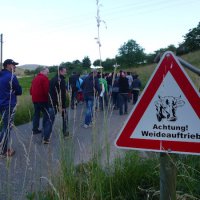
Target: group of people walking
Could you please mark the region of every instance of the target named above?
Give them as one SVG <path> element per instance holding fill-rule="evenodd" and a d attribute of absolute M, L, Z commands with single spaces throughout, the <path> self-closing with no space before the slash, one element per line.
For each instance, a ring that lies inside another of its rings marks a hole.
<path fill-rule="evenodd" d="M 75 108 L 77 101 L 77 95 L 81 96 L 81 101 L 85 101 L 86 108 L 83 128 L 88 128 L 92 126 L 93 122 L 93 113 L 94 109 L 97 105 L 96 96 L 102 111 L 108 104 L 108 99 L 111 95 L 114 109 L 119 109 L 119 115 L 126 114 L 128 110 L 128 106 L 127 102 L 131 99 L 132 94 L 134 94 L 133 99 L 133 104 L 136 103 L 141 86 L 141 83 L 137 76 L 134 77 L 129 73 L 121 71 L 117 74 L 112 73 L 110 74 L 102 74 L 94 70 L 87 75 L 82 76 L 74 72 L 69 78 L 69 82 L 66 84 L 65 77 L 68 71 L 63 67 L 59 67 L 58 72 L 51 80 L 48 79 L 49 69 L 46 67 L 40 69 L 40 72 L 33 78 L 30 89 L 30 93 L 34 107 L 32 134 L 41 134 L 43 144 L 49 144 L 55 118 L 57 113 L 60 112 L 62 116 L 62 131 L 63 137 L 69 137 L 67 103 L 67 93 L 70 89 L 71 98 L 70 105 L 71 109 Z M 0 137 L 0 156 L 5 157 L 14 155 L 15 151 L 9 147 L 10 132 L 13 125 L 13 121 L 17 102 L 17 96 L 22 94 L 22 89 L 15 74 L 14 74 L 17 63 L 11 59 L 6 59 L 3 64 L 4 69 L 0 73 L 0 113 L 2 117 L 2 127 Z M 40 125 L 40 114 L 43 113 L 42 126 L 42 130 L 39 129 Z"/>
<path fill-rule="evenodd" d="M 41 134 L 43 144 L 49 144 L 53 125 L 57 112 L 61 112 L 62 114 L 63 125 L 62 130 L 63 136 L 65 137 L 69 136 L 69 132 L 67 122 L 67 113 L 66 109 L 67 107 L 66 84 L 65 78 L 66 72 L 66 68 L 62 67 L 58 68 L 58 73 L 49 81 L 48 77 L 49 69 L 46 67 L 41 69 L 40 73 L 33 79 L 30 89 L 30 93 L 32 97 L 32 101 L 34 106 L 33 125 L 32 132 L 34 134 Z M 17 96 L 22 95 L 22 89 L 16 76 L 14 73 L 16 68 L 17 63 L 11 59 L 6 59 L 3 64 L 3 69 L 0 73 L 0 112 L 2 124 L 1 132 L 0 137 L 0 157 L 8 157 L 12 156 L 16 153 L 9 145 L 10 134 L 14 119 L 15 112 L 17 101 Z M 40 114 L 43 113 L 43 120 L 42 124 L 43 130 L 39 130 L 40 120 Z"/>
<path fill-rule="evenodd" d="M 82 91 L 86 105 L 85 123 L 83 127 L 87 128 L 92 126 L 93 110 L 99 105 L 99 110 L 104 110 L 108 105 L 109 98 L 111 97 L 112 101 L 112 107 L 117 110 L 118 108 L 120 116 L 128 113 L 128 102 L 132 101 L 134 105 L 137 101 L 141 87 L 141 82 L 137 74 L 131 74 L 130 72 L 126 73 L 125 71 L 121 71 L 116 74 L 112 73 L 108 74 L 102 74 L 94 70 L 87 76 L 81 76 L 73 72 L 72 76 L 69 77 L 69 86 L 70 84 L 72 89 L 71 102 L 71 109 L 74 109 L 76 101 L 77 102 L 80 100 L 75 100 L 77 96 L 78 92 Z M 76 87 L 80 84 L 80 88 Z"/>
<path fill-rule="evenodd" d="M 39 74 L 33 79 L 30 90 L 30 93 L 32 97 L 32 101 L 34 105 L 33 126 L 33 134 L 37 134 L 41 133 L 42 135 L 43 143 L 45 144 L 49 144 L 50 142 L 50 138 L 52 130 L 52 128 L 57 112 L 61 112 L 62 114 L 63 125 L 62 130 L 63 136 L 65 137 L 69 136 L 69 132 L 67 124 L 67 112 L 66 110 L 67 106 L 66 85 L 65 76 L 67 72 L 65 67 L 60 67 L 58 70 L 58 74 L 56 74 L 49 82 L 48 76 L 49 70 L 46 66 L 46 68 L 42 68 Z M 43 120 L 42 124 L 43 128 L 43 131 L 39 130 L 40 115 L 41 111 L 43 114 Z"/>

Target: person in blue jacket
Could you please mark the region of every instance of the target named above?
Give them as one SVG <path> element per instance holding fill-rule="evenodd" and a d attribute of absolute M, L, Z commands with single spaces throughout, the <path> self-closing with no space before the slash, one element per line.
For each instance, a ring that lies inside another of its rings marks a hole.
<path fill-rule="evenodd" d="M 0 157 L 8 157 L 14 155 L 15 151 L 13 149 L 9 148 L 9 141 L 11 128 L 13 124 L 14 115 L 17 102 L 17 96 L 22 94 L 22 89 L 15 74 L 14 74 L 16 66 L 19 64 L 11 59 L 8 59 L 4 61 L 3 65 L 4 69 L 0 72 L 0 112 L 2 123 L 2 128 L 0 136 Z"/>

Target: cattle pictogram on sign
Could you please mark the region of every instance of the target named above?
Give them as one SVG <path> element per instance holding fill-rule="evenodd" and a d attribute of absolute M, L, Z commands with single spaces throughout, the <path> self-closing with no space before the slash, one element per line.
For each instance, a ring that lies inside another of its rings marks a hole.
<path fill-rule="evenodd" d="M 172 52 L 166 52 L 163 56 L 144 90 L 142 95 L 133 109 L 127 121 L 123 127 L 116 141 L 116 145 L 122 148 L 135 149 L 140 150 L 140 149 L 153 151 L 177 153 L 200 154 L 200 98 L 197 90 L 179 62 L 175 57 Z"/>
<path fill-rule="evenodd" d="M 186 103 L 181 99 L 181 95 L 180 97 L 166 96 L 162 97 L 158 96 L 159 99 L 155 102 L 157 120 L 160 122 L 161 121 L 164 119 L 166 119 L 168 121 L 176 121 L 177 119 L 176 111 L 178 107 L 182 106 Z"/>

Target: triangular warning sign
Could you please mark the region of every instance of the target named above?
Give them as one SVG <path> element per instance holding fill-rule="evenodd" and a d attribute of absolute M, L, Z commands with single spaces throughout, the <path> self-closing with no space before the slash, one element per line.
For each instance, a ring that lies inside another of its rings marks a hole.
<path fill-rule="evenodd" d="M 139 149 L 162 152 L 178 153 L 195 154 L 200 154 L 200 99 L 198 91 L 193 85 L 190 79 L 179 62 L 173 54 L 174 53 L 167 51 L 162 57 L 154 73 L 147 84 L 138 102 L 132 111 L 127 121 L 121 131 L 116 141 L 116 146 L 123 148 L 141 150 Z"/>

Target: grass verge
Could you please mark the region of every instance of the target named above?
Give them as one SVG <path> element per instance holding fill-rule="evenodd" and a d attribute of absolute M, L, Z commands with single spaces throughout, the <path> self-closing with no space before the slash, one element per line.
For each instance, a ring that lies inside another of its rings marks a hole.
<path fill-rule="evenodd" d="M 87 163 L 79 165 L 75 167 L 70 166 L 70 167 L 65 166 L 62 170 L 60 175 L 56 177 L 56 181 L 54 184 L 55 190 L 50 189 L 43 193 L 35 194 L 41 200 L 74 199 L 86 200 L 90 199 L 99 200 L 151 200 L 158 200 L 160 195 L 159 190 L 159 161 L 158 154 L 153 154 L 153 158 L 141 158 L 138 153 L 131 151 L 126 153 L 124 158 L 117 158 L 112 165 L 104 167 L 95 159 Z M 200 199 L 200 189 L 198 186 L 200 183 L 200 158 L 196 156 L 188 156 L 178 155 L 176 159 L 176 165 L 178 173 L 177 176 L 177 199 L 181 200 Z"/>

